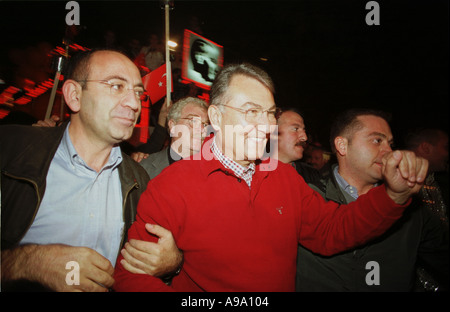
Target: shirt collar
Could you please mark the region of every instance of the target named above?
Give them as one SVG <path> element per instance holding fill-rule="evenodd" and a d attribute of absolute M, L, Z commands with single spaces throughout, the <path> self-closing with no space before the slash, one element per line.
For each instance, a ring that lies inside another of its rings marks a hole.
<path fill-rule="evenodd" d="M 333 170 L 334 175 L 338 184 L 346 193 L 352 197 L 352 198 L 357 199 L 359 195 L 358 194 L 357 188 L 351 185 L 339 174 L 338 170 L 339 166 L 337 165 L 336 165 Z M 374 186 L 375 187 L 379 185 L 379 183 L 375 183 Z"/>
<path fill-rule="evenodd" d="M 236 174 L 236 175 L 241 176 L 245 174 L 251 173 L 251 174 L 255 172 L 255 165 L 254 163 L 250 163 L 249 167 L 244 167 L 222 153 L 218 147 L 215 141 L 215 136 L 211 145 L 211 149 L 213 153 L 217 158 L 224 166 L 225 168 L 230 169 Z"/>
<path fill-rule="evenodd" d="M 358 193 L 356 187 L 355 187 L 351 185 L 339 174 L 338 170 L 339 166 L 335 166 L 334 170 L 333 171 L 335 177 L 338 184 L 342 189 L 344 191 L 349 195 L 354 198 L 358 198 Z"/>
<path fill-rule="evenodd" d="M 196 155 L 192 156 L 188 159 L 197 160 L 203 159 L 202 160 L 200 168 L 205 178 L 214 172 L 219 171 L 226 171 L 227 169 L 219 160 L 217 155 L 214 154 L 212 150 L 212 145 L 214 141 L 214 135 L 209 135 L 205 140 L 202 146 L 202 150 Z M 267 174 L 267 171 L 262 173 Z M 254 168 L 256 172 L 256 170 L 257 166 Z"/>
<path fill-rule="evenodd" d="M 60 148 L 62 152 L 68 161 L 70 165 L 75 166 L 82 166 L 92 170 L 78 154 L 72 142 L 70 136 L 69 131 L 70 121 L 66 128 L 62 139 L 60 144 Z M 117 167 L 122 161 L 121 150 L 119 146 L 114 146 L 111 151 L 109 156 L 108 161 L 102 169 L 110 168 L 113 169 Z"/>
<path fill-rule="evenodd" d="M 211 150 L 214 155 L 226 169 L 230 169 L 237 177 L 243 179 L 247 184 L 250 187 L 253 175 L 255 172 L 255 164 L 251 162 L 247 168 L 239 164 L 230 158 L 223 154 L 217 146 L 215 140 L 215 136 L 211 145 Z"/>

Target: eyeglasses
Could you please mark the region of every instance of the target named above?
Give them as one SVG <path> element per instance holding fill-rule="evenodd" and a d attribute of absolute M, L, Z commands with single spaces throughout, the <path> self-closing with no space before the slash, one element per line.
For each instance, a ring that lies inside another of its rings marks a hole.
<path fill-rule="evenodd" d="M 208 122 L 202 122 L 200 117 L 192 116 L 194 117 L 190 117 L 180 118 L 178 119 L 188 120 L 188 123 L 190 127 L 200 127 L 205 128 L 211 124 Z"/>
<path fill-rule="evenodd" d="M 148 97 L 145 90 L 141 87 L 136 87 L 132 89 L 126 87 L 126 83 L 124 81 L 116 80 L 82 80 L 76 82 L 96 82 L 104 84 L 109 86 L 111 95 L 119 97 L 124 97 L 127 93 L 128 91 L 132 90 L 135 95 L 136 99 L 141 102 L 147 101 Z"/>
<path fill-rule="evenodd" d="M 235 110 L 245 115 L 245 117 L 246 121 L 251 122 L 257 122 L 262 116 L 265 112 L 269 121 L 276 121 L 279 116 L 282 112 L 280 108 L 279 108 L 264 110 L 256 108 L 253 108 L 246 110 L 223 104 L 219 104 L 224 106 Z"/>

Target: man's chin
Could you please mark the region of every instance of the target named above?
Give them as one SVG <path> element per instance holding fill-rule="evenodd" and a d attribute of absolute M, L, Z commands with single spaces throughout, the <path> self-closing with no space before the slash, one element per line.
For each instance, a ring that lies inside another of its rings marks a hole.
<path fill-rule="evenodd" d="M 250 144 L 249 149 L 249 151 L 252 151 L 252 154 L 257 158 L 255 159 L 260 159 L 263 155 L 266 149 L 267 141 L 268 140 L 264 139 L 258 141 L 253 144 Z"/>
<path fill-rule="evenodd" d="M 264 155 L 265 149 L 253 149 L 255 150 L 248 151 L 245 155 L 245 160 L 251 161 L 252 162 L 257 160 L 261 160 L 262 159 Z"/>
<path fill-rule="evenodd" d="M 133 133 L 133 130 L 131 129 L 125 129 L 121 131 L 116 131 L 112 134 L 112 138 L 115 142 L 115 144 L 117 144 L 127 140 L 131 138 Z"/>
<path fill-rule="evenodd" d="M 202 147 L 202 143 L 200 142 L 194 142 L 191 149 L 192 153 L 196 153 L 200 152 Z"/>

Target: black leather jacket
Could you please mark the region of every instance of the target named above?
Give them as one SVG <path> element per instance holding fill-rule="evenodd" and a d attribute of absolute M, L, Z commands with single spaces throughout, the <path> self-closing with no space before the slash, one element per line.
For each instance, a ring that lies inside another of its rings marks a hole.
<path fill-rule="evenodd" d="M 14 248 L 24 236 L 33 222 L 38 210 L 46 188 L 46 177 L 50 164 L 62 138 L 68 123 L 55 128 L 12 125 L 0 127 L 0 153 L 1 175 L 1 250 Z M 140 196 L 145 189 L 150 178 L 144 169 L 127 155 L 122 153 L 123 159 L 118 168 L 122 187 L 123 203 L 123 213 L 125 228 L 122 244 L 126 241 L 127 230 L 135 219 L 137 206 Z"/>
<path fill-rule="evenodd" d="M 363 246 L 333 256 L 327 257 L 315 254 L 303 247 L 299 246 L 296 283 L 297 291 L 318 292 L 340 292 L 347 291 L 356 292 L 383 291 L 387 292 L 396 291 L 408 292 L 414 290 L 415 269 L 416 261 L 420 260 L 430 268 L 434 268 L 435 277 L 439 276 L 443 281 L 448 280 L 448 230 L 444 231 L 438 219 L 414 201 L 405 211 L 403 216 L 384 234 Z M 326 190 L 322 192 L 317 186 L 309 185 L 320 192 L 325 199 L 345 204 L 353 200 L 341 190 L 333 173 L 324 184 Z M 370 268 L 365 267 L 371 261 L 375 261 L 379 264 L 380 284 L 375 286 L 367 282 L 365 277 L 370 276 Z"/>

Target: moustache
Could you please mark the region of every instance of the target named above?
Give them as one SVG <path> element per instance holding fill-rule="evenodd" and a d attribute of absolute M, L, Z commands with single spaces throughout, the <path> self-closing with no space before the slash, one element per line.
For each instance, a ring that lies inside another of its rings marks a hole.
<path fill-rule="evenodd" d="M 295 145 L 295 146 L 299 146 L 304 147 L 306 146 L 306 141 L 298 141 Z"/>

